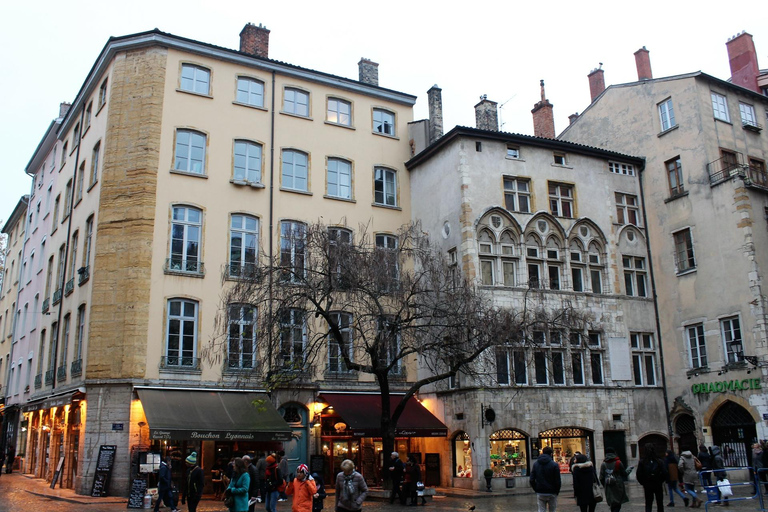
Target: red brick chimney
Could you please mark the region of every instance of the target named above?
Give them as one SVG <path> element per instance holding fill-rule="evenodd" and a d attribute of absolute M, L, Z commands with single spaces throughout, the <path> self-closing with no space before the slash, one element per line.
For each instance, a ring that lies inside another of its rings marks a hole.
<path fill-rule="evenodd" d="M 553 112 L 553 106 L 546 98 L 544 84 L 544 80 L 540 80 L 541 94 L 541 101 L 537 102 L 532 110 L 534 129 L 534 135 L 538 137 L 555 138 L 555 130 Z"/>
<path fill-rule="evenodd" d="M 266 27 L 261 25 L 257 26 L 251 23 L 247 23 L 240 33 L 240 51 L 246 53 L 259 57 L 268 58 L 269 37 L 270 31 Z"/>
<path fill-rule="evenodd" d="M 649 52 L 644 45 L 641 49 L 637 50 L 634 54 L 637 68 L 638 80 L 649 80 L 653 78 L 652 75 L 650 60 L 649 56 Z"/>
<path fill-rule="evenodd" d="M 757 83 L 757 79 L 759 72 L 757 57 L 752 35 L 743 31 L 741 33 L 728 40 L 726 44 L 728 53 L 731 72 L 731 79 L 732 83 L 754 91 L 760 94 L 760 90 Z"/>
<path fill-rule="evenodd" d="M 602 69 L 602 63 L 600 63 L 600 67 L 593 70 L 588 74 L 588 77 L 590 89 L 591 101 L 593 102 L 605 89 L 604 71 Z"/>

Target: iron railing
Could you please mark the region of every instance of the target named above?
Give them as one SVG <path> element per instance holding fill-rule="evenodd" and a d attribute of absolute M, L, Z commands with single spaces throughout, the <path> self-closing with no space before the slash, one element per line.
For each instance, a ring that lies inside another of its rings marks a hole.
<path fill-rule="evenodd" d="M 90 267 L 89 266 L 85 266 L 78 269 L 79 279 L 78 284 L 81 285 L 89 279 L 90 275 L 89 271 Z"/>
<path fill-rule="evenodd" d="M 48 312 L 50 305 L 50 298 L 45 298 L 42 304 L 42 312 L 44 313 Z"/>
<path fill-rule="evenodd" d="M 70 373 L 71 377 L 78 377 L 82 375 L 82 359 L 78 359 L 71 362 Z"/>
<path fill-rule="evenodd" d="M 719 183 L 739 174 L 743 166 L 743 155 L 740 153 L 731 153 L 707 164 L 707 171 L 709 175 L 710 183 L 712 185 Z"/>
<path fill-rule="evenodd" d="M 67 375 L 66 366 L 59 366 L 57 370 L 57 379 L 60 383 L 61 382 L 65 380 Z"/>
<path fill-rule="evenodd" d="M 35 389 L 39 389 L 42 388 L 43 376 L 42 374 L 38 374 L 35 376 L 34 385 Z"/>
<path fill-rule="evenodd" d="M 45 385 L 48 386 L 53 384 L 54 378 L 54 371 L 52 368 L 51 370 L 47 370 L 45 374 Z"/>
<path fill-rule="evenodd" d="M 74 288 L 75 281 L 74 277 L 65 283 L 64 292 L 65 296 L 68 296 L 73 292 Z"/>
<path fill-rule="evenodd" d="M 174 257 L 166 259 L 164 271 L 172 273 L 180 273 L 198 275 L 204 275 L 205 271 L 203 262 L 195 259 L 183 259 Z"/>
<path fill-rule="evenodd" d="M 160 366 L 164 369 L 179 369 L 200 370 L 200 358 L 183 356 L 166 356 L 161 358 Z"/>
<path fill-rule="evenodd" d="M 62 289 L 60 288 L 56 290 L 55 289 L 53 296 L 53 305 L 54 305 L 58 304 L 61 300 L 62 296 Z"/>

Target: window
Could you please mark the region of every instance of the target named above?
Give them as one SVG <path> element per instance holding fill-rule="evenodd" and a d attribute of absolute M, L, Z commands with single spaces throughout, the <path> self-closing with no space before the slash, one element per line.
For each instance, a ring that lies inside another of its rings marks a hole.
<path fill-rule="evenodd" d="M 84 116 L 84 121 L 83 132 L 85 132 L 89 129 L 91 122 L 93 103 L 92 101 L 88 103 Z"/>
<path fill-rule="evenodd" d="M 670 160 L 665 163 L 667 171 L 668 180 L 670 191 L 670 195 L 674 196 L 682 194 L 684 191 L 681 161 L 679 157 Z"/>
<path fill-rule="evenodd" d="M 676 124 L 673 106 L 671 98 L 664 101 L 658 105 L 661 124 L 661 131 L 663 132 L 668 130 L 676 126 Z"/>
<path fill-rule="evenodd" d="M 644 258 L 629 256 L 623 256 L 622 261 L 623 261 L 624 275 L 626 294 L 630 296 L 647 297 L 647 282 L 645 260 Z"/>
<path fill-rule="evenodd" d="M 100 141 L 94 147 L 92 153 L 91 170 L 90 183 L 90 187 L 98 181 L 99 158 L 100 154 Z"/>
<path fill-rule="evenodd" d="M 50 256 L 48 263 L 48 267 L 46 277 L 45 297 L 50 299 L 50 293 L 52 288 L 53 282 L 54 257 L 55 256 Z"/>
<path fill-rule="evenodd" d="M 593 293 L 600 294 L 602 293 L 602 285 L 603 267 L 600 256 L 601 250 L 595 242 L 589 244 L 588 257 L 591 289 Z"/>
<path fill-rule="evenodd" d="M 720 324 L 721 332 L 725 350 L 727 362 L 731 363 L 744 361 L 743 342 L 740 327 L 739 317 L 735 316 L 730 318 L 721 319 Z"/>
<path fill-rule="evenodd" d="M 739 102 L 739 108 L 742 125 L 755 127 L 758 126 L 756 119 L 755 110 L 753 106 L 748 104 L 743 103 Z"/>
<path fill-rule="evenodd" d="M 592 384 L 603 384 L 603 372 L 602 357 L 602 353 L 598 352 L 591 352 L 590 356 L 592 379 Z"/>
<path fill-rule="evenodd" d="M 256 269 L 256 263 L 258 247 L 259 227 L 259 222 L 257 218 L 249 215 L 236 214 L 231 216 L 230 233 L 230 241 L 229 245 L 230 249 L 229 270 L 228 275 L 231 277 L 238 277 L 253 276 Z"/>
<path fill-rule="evenodd" d="M 395 171 L 388 169 L 376 167 L 375 170 L 374 204 L 397 207 L 397 176 Z"/>
<path fill-rule="evenodd" d="M 395 287 L 399 278 L 398 250 L 398 240 L 394 235 L 378 234 L 375 237 L 375 243 L 379 268 L 380 288 L 384 290 L 389 290 Z"/>
<path fill-rule="evenodd" d="M 349 359 L 353 361 L 352 323 L 352 314 L 341 312 L 331 313 L 332 320 L 337 326 L 341 334 L 345 351 Z M 349 371 L 345 363 L 341 346 L 331 331 L 329 326 L 328 343 L 328 371 L 334 373 L 343 373 Z"/>
<path fill-rule="evenodd" d="M 329 267 L 329 271 L 334 285 L 341 289 L 347 288 L 348 284 L 347 278 L 348 274 L 347 269 L 345 264 L 347 260 L 351 247 L 353 237 L 351 231 L 345 228 L 333 227 L 328 228 L 329 255 L 328 259 Z"/>
<path fill-rule="evenodd" d="M 304 311 L 299 309 L 286 309 L 280 313 L 280 333 L 281 355 L 284 367 L 298 370 L 302 368 L 304 363 L 303 358 L 307 336 Z"/>
<path fill-rule="evenodd" d="M 237 181 L 252 183 L 261 183 L 262 159 L 262 145 L 243 140 L 236 140 L 234 146 L 234 158 L 233 162 L 234 170 L 234 179 Z"/>
<path fill-rule="evenodd" d="M 198 94 L 209 95 L 210 91 L 210 71 L 203 67 L 190 64 L 182 64 L 182 68 L 180 86 L 181 90 L 189 92 L 193 92 Z"/>
<path fill-rule="evenodd" d="M 390 373 L 395 375 L 400 374 L 402 369 L 401 364 L 400 344 L 401 340 L 400 326 L 395 322 L 388 318 L 379 318 L 378 325 L 378 333 L 380 352 L 379 364 L 388 366 L 391 365 Z"/>
<path fill-rule="evenodd" d="M 85 322 L 85 305 L 81 305 L 78 309 L 77 326 L 76 338 L 75 343 L 73 359 L 75 361 L 82 359 L 83 351 L 84 334 Z"/>
<path fill-rule="evenodd" d="M 59 356 L 59 367 L 65 367 L 67 359 L 68 348 L 71 319 L 71 315 L 69 313 L 65 315 L 63 320 L 62 337 Z"/>
<path fill-rule="evenodd" d="M 612 173 L 630 176 L 634 176 L 635 174 L 634 166 L 630 164 L 621 163 L 617 162 L 609 162 L 609 169 Z"/>
<path fill-rule="evenodd" d="M 200 257 L 202 222 L 202 211 L 194 208 L 178 206 L 173 208 L 172 214 L 171 235 L 169 270 L 198 273 L 202 272 L 202 264 Z"/>
<path fill-rule="evenodd" d="M 693 369 L 705 367 L 708 365 L 707 358 L 707 354 L 705 338 L 703 324 L 698 324 L 687 327 L 687 332 L 689 351 L 691 366 Z"/>
<path fill-rule="evenodd" d="M 339 124 L 346 126 L 351 126 L 351 103 L 347 101 L 335 98 L 329 98 L 328 100 L 326 120 L 329 122 Z"/>
<path fill-rule="evenodd" d="M 102 83 L 99 90 L 99 96 L 98 105 L 99 109 L 104 106 L 107 100 L 108 90 L 108 79 L 105 79 Z"/>
<path fill-rule="evenodd" d="M 65 141 L 63 147 L 60 163 L 60 167 L 63 167 L 66 162 L 66 160 L 68 152 L 68 141 Z"/>
<path fill-rule="evenodd" d="M 170 299 L 168 303 L 167 330 L 165 367 L 188 367 L 197 368 L 196 351 L 198 312 L 198 302 L 182 299 Z"/>
<path fill-rule="evenodd" d="M 508 145 L 507 148 L 507 152 L 506 157 L 508 158 L 515 159 L 519 159 L 520 157 L 520 151 L 519 147 L 510 145 Z"/>
<path fill-rule="evenodd" d="M 534 367 L 535 383 L 538 385 L 544 385 L 548 384 L 547 355 L 547 353 L 542 351 L 537 351 L 533 353 L 534 359 Z"/>
<path fill-rule="evenodd" d="M 206 136 L 199 132 L 183 129 L 178 129 L 176 133 L 176 152 L 174 169 L 180 171 L 188 172 L 198 174 L 204 174 L 205 166 Z"/>
<path fill-rule="evenodd" d="M 86 222 L 86 229 L 85 227 L 86 237 L 84 243 L 83 263 L 83 267 L 89 268 L 90 255 L 92 246 L 93 230 L 93 225 L 94 219 L 91 215 Z"/>
<path fill-rule="evenodd" d="M 678 273 L 685 272 L 692 269 L 695 269 L 696 265 L 694 254 L 691 232 L 689 228 L 687 228 L 674 234 L 675 252 L 675 258 Z"/>
<path fill-rule="evenodd" d="M 82 199 L 84 185 L 83 184 L 85 178 L 84 173 L 85 175 L 85 160 L 81 164 L 76 176 L 76 188 L 75 205 L 77 205 Z"/>
<path fill-rule="evenodd" d="M 583 354 L 580 352 L 571 352 L 571 365 L 573 381 L 573 385 L 583 385 L 585 382 L 584 378 L 583 359 Z"/>
<path fill-rule="evenodd" d="M 337 158 L 328 158 L 327 163 L 327 195 L 334 198 L 348 199 L 352 199 L 352 166 L 349 161 Z"/>
<path fill-rule="evenodd" d="M 553 156 L 553 163 L 556 165 L 565 166 L 566 164 L 566 155 L 563 153 L 554 153 Z"/>
<path fill-rule="evenodd" d="M 632 351 L 632 363 L 634 379 L 635 386 L 656 386 L 655 347 L 652 333 L 630 333 L 630 344 Z"/>
<path fill-rule="evenodd" d="M 287 113 L 294 114 L 299 116 L 308 117 L 309 115 L 309 93 L 301 90 L 290 88 L 285 88 L 284 93 L 284 100 L 283 111 Z"/>
<path fill-rule="evenodd" d="M 251 369 L 255 367 L 256 363 L 256 328 L 257 312 L 256 308 L 245 305 L 235 304 L 228 307 L 228 360 L 227 367 L 231 369 Z"/>
<path fill-rule="evenodd" d="M 506 210 L 523 213 L 530 213 L 531 209 L 530 198 L 530 180 L 526 179 L 507 177 L 503 177 L 504 187 L 504 197 Z"/>
<path fill-rule="evenodd" d="M 726 99 L 725 96 L 719 94 L 711 91 L 711 96 L 713 111 L 715 119 L 722 120 L 720 121 L 730 122 Z"/>
<path fill-rule="evenodd" d="M 80 125 L 81 124 L 77 123 L 74 128 L 73 131 L 73 150 L 78 147 L 79 143 L 80 143 L 81 135 Z"/>
<path fill-rule="evenodd" d="M 721 167 L 722 171 L 726 176 L 730 175 L 732 171 L 739 168 L 739 158 L 735 152 L 725 149 L 720 148 L 721 160 Z"/>
<path fill-rule="evenodd" d="M 44 366 L 45 346 L 46 330 L 42 328 L 40 336 L 39 348 L 37 356 L 37 374 L 42 374 Z"/>
<path fill-rule="evenodd" d="M 244 77 L 238 77 L 237 84 L 236 101 L 250 106 L 263 107 L 264 105 L 264 86 L 263 82 L 252 78 Z"/>
<path fill-rule="evenodd" d="M 296 283 L 300 282 L 304 279 L 305 275 L 306 241 L 306 225 L 302 223 L 291 221 L 281 221 L 281 228 L 280 264 L 282 268 L 281 281 Z"/>
<path fill-rule="evenodd" d="M 594 331 L 588 331 L 588 344 L 590 348 L 599 348 L 601 345 L 601 333 Z"/>
<path fill-rule="evenodd" d="M 565 385 L 565 372 L 563 356 L 563 352 L 552 352 L 551 356 L 552 364 L 552 383 L 555 385 Z"/>
<path fill-rule="evenodd" d="M 71 253 L 69 259 L 69 273 L 70 279 L 74 279 L 77 269 L 77 255 L 79 236 L 79 231 L 75 231 L 71 238 Z"/>
<path fill-rule="evenodd" d="M 560 248 L 554 238 L 550 238 L 547 242 L 546 256 L 547 260 L 546 264 L 547 268 L 549 283 L 549 289 L 558 290 L 561 288 L 560 283 L 560 278 L 562 267 L 560 260 Z"/>
<path fill-rule="evenodd" d="M 395 134 L 395 114 L 389 111 L 381 109 L 373 109 L 373 132 L 394 136 Z"/>
<path fill-rule="evenodd" d="M 568 218 L 573 218 L 573 186 L 564 184 L 554 183 L 549 183 L 549 194 L 550 206 L 552 215 Z"/>
<path fill-rule="evenodd" d="M 308 191 L 308 158 L 307 154 L 299 151 L 291 150 L 282 150 L 282 188 L 291 190 L 304 191 Z"/>
<path fill-rule="evenodd" d="M 766 169 L 765 162 L 761 160 L 755 158 L 749 157 L 749 175 L 752 180 L 756 183 L 765 187 L 768 187 L 768 176 L 766 173 Z M 38 204 L 38 211 L 39 209 L 39 202 Z M 38 212 L 38 219 L 39 217 L 39 210 Z"/>
<path fill-rule="evenodd" d="M 617 192 L 615 193 L 617 216 L 617 223 L 621 225 L 630 224 L 637 226 L 639 225 L 639 208 L 637 196 Z"/>
<path fill-rule="evenodd" d="M 64 212 L 63 219 L 66 219 L 70 214 L 72 210 L 72 194 L 73 186 L 72 179 L 69 179 L 66 185 L 65 192 L 65 198 Z"/>

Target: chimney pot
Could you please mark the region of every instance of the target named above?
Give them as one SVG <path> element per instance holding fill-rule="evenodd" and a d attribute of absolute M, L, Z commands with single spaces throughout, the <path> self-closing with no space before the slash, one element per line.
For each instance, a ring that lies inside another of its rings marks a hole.
<path fill-rule="evenodd" d="M 66 116 L 71 106 L 71 103 L 67 102 L 61 102 L 60 105 L 59 118 L 62 119 Z"/>
<path fill-rule="evenodd" d="M 569 121 L 569 125 L 574 123 L 579 117 L 579 113 L 575 113 L 568 116 Z"/>
<path fill-rule="evenodd" d="M 605 89 L 604 71 L 600 68 L 596 68 L 589 73 L 588 76 L 590 91 L 591 99 L 592 103 Z"/>
<path fill-rule="evenodd" d="M 476 123 L 477 129 L 492 131 L 499 131 L 497 103 L 487 99 L 487 95 L 481 95 L 481 101 L 475 105 Z"/>
<path fill-rule="evenodd" d="M 728 40 L 726 44 L 727 48 L 731 73 L 731 81 L 735 84 L 761 94 L 757 81 L 757 77 L 760 75 L 757 57 L 752 35 L 743 31 L 741 33 Z"/>
<path fill-rule="evenodd" d="M 649 80 L 653 78 L 652 73 L 649 55 L 649 51 L 644 46 L 640 49 L 634 53 L 635 58 L 638 77 L 638 80 Z"/>
<path fill-rule="evenodd" d="M 251 23 L 247 23 L 240 33 L 240 51 L 257 57 L 268 58 L 269 37 L 270 31 L 266 27 L 261 25 L 257 26 Z"/>
<path fill-rule="evenodd" d="M 443 134 L 443 118 L 442 107 L 441 90 L 436 83 L 427 91 L 428 97 L 429 121 L 429 142 L 430 144 L 440 138 Z"/>
<path fill-rule="evenodd" d="M 358 64 L 359 68 L 359 82 L 367 84 L 377 86 L 379 85 L 378 72 L 378 68 L 379 64 L 361 56 L 361 59 Z"/>
<path fill-rule="evenodd" d="M 535 104 L 532 110 L 534 129 L 534 135 L 538 137 L 555 138 L 555 131 L 553 111 L 553 106 L 546 98 L 544 86 L 544 80 L 540 80 L 541 94 L 541 101 Z"/>

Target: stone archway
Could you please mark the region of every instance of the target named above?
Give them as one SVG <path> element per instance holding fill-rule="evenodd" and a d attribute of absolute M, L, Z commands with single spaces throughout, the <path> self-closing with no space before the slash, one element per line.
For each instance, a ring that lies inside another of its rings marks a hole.
<path fill-rule="evenodd" d="M 726 466 L 751 466 L 752 452 L 750 448 L 752 443 L 756 442 L 757 436 L 756 426 L 752 414 L 742 406 L 729 400 L 723 403 L 713 416 L 711 426 L 714 446 L 719 446 Z"/>

